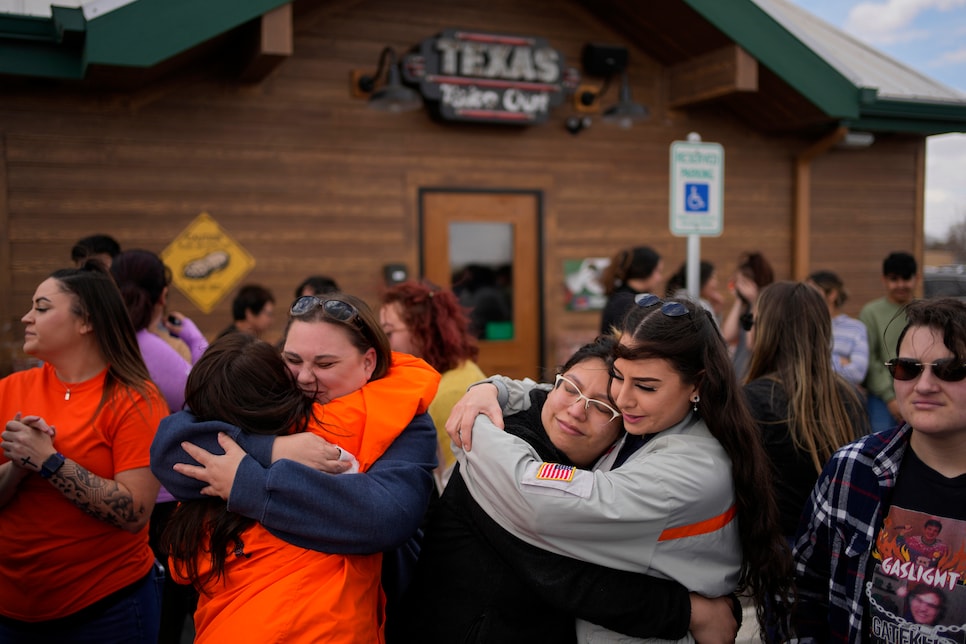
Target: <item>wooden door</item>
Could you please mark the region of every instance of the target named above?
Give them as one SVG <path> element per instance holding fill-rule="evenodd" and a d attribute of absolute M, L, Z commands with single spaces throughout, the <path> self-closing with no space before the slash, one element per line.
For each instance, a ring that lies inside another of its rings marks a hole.
<path fill-rule="evenodd" d="M 480 344 L 479 366 L 487 375 L 500 374 L 516 378 L 528 377 L 538 379 L 542 373 L 542 322 L 540 220 L 541 201 L 539 192 L 480 192 L 425 189 L 420 191 L 422 276 L 436 284 L 452 288 L 471 311 L 474 329 Z"/>

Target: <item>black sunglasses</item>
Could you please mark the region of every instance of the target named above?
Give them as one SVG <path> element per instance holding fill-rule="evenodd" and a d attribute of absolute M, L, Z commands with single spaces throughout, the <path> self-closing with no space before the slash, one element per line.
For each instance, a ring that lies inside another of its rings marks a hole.
<path fill-rule="evenodd" d="M 951 382 L 958 382 L 966 379 L 966 364 L 956 358 L 949 358 L 938 360 L 932 363 L 922 363 L 913 359 L 903 358 L 897 358 L 884 363 L 895 380 L 904 381 L 914 380 L 921 375 L 926 366 L 930 367 L 934 376 L 942 381 Z"/>
<path fill-rule="evenodd" d="M 350 304 L 336 299 L 325 299 L 310 295 L 304 295 L 295 300 L 290 310 L 291 316 L 296 317 L 306 314 L 318 307 L 322 308 L 324 313 L 329 317 L 338 321 L 345 322 L 350 322 L 359 316 L 358 310 Z"/>
<path fill-rule="evenodd" d="M 676 301 L 667 302 L 656 295 L 649 293 L 643 293 L 635 295 L 634 300 L 635 304 L 644 308 L 648 308 L 657 304 L 662 304 L 661 311 L 666 317 L 676 317 L 687 316 L 691 319 L 691 312 L 683 303 Z"/>

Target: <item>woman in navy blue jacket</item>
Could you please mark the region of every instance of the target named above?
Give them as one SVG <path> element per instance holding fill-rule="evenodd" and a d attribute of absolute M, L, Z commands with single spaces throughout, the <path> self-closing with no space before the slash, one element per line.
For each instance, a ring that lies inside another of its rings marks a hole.
<path fill-rule="evenodd" d="M 296 546 L 336 554 L 366 554 L 384 552 L 383 585 L 390 602 L 412 570 L 418 551 L 417 534 L 435 487 L 433 471 L 436 466 L 436 431 L 429 414 L 419 414 L 363 476 L 331 476 L 344 470 L 350 463 L 339 460 L 341 449 L 309 433 L 280 437 L 242 434 L 239 429 L 227 437 L 210 434 L 195 437 L 189 454 L 203 467 L 180 465 L 153 468 L 165 486 L 177 499 L 189 499 L 213 494 L 228 501 L 228 510 L 256 520 L 278 537 Z M 360 388 L 366 381 L 383 377 L 390 367 L 392 353 L 377 318 L 362 300 L 341 293 L 327 299 L 304 295 L 293 304 L 282 355 L 304 392 L 323 403 Z M 189 462 L 177 439 L 158 435 L 152 448 L 152 461 L 161 458 L 176 464 Z"/>

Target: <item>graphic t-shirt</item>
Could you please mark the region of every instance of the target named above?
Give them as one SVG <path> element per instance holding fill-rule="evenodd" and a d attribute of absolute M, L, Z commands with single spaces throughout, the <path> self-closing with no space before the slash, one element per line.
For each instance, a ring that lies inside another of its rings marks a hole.
<path fill-rule="evenodd" d="M 873 549 L 871 580 L 866 585 L 868 641 L 879 643 L 966 643 L 966 506 L 966 475 L 950 479 L 931 469 L 918 458 L 910 447 L 903 459 L 891 504 Z"/>

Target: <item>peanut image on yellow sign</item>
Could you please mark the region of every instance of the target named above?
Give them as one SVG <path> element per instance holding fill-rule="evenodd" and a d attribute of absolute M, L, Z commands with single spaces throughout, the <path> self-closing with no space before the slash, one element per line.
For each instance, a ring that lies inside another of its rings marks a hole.
<path fill-rule="evenodd" d="M 255 266 L 255 259 L 237 242 L 207 213 L 201 213 L 172 242 L 160 255 L 172 272 L 172 283 L 204 313 L 210 313 L 217 303 L 230 292 Z"/>

